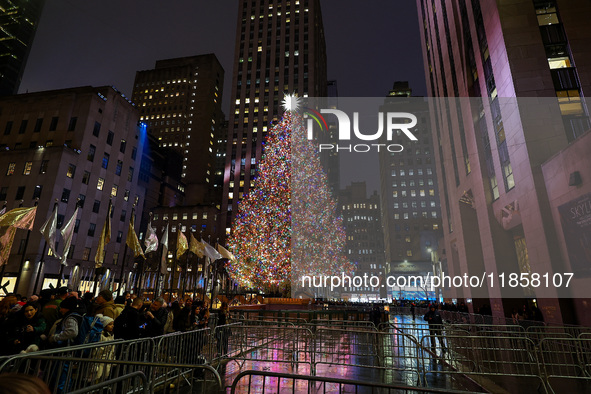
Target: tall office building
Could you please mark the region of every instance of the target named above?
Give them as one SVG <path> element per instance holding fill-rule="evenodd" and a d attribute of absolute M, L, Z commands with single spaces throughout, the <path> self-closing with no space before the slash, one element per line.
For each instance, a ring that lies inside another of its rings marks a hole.
<path fill-rule="evenodd" d="M 42 11 L 44 0 L 0 0 L 0 96 L 12 95 L 17 93 L 26 64 L 29 52 L 32 44 Z"/>
<path fill-rule="evenodd" d="M 224 73 L 223 69 L 214 53 L 196 56 L 162 60 L 157 61 L 154 70 L 137 71 L 132 98 L 140 111 L 140 120 L 148 125 L 148 133 L 156 137 L 160 147 L 176 149 L 183 157 L 183 166 L 182 179 L 185 185 L 185 205 L 208 204 L 215 202 L 214 183 L 216 156 L 216 144 L 224 124 L 224 116 L 221 107 Z"/>
<path fill-rule="evenodd" d="M 574 142 L 590 127 L 584 97 L 591 94 L 591 48 L 588 44 L 591 34 L 586 22 L 591 13 L 591 3 L 583 0 L 523 0 L 511 1 L 447 0 L 435 1 L 417 0 L 421 30 L 425 72 L 429 95 L 436 97 L 475 97 L 468 104 L 435 102 L 439 110 L 433 112 L 433 139 L 438 142 L 435 157 L 440 187 L 447 266 L 451 273 L 532 274 L 573 272 L 573 268 L 554 224 L 555 208 L 548 205 L 549 186 L 544 180 L 542 164 Z M 474 308 L 490 302 L 493 315 L 508 316 L 514 307 L 521 307 L 526 299 L 536 299 L 547 321 L 560 322 L 582 314 L 584 303 L 558 297 L 557 290 L 552 288 L 541 297 L 539 288 L 526 287 L 512 292 L 515 297 L 505 297 L 499 287 L 479 289 L 452 287 L 446 291 L 446 298 L 474 299 Z M 553 101 L 542 109 L 528 113 L 525 105 L 512 105 L 505 98 L 552 97 Z M 559 124 L 535 123 L 535 118 L 554 114 Z"/>
<path fill-rule="evenodd" d="M 237 209 L 237 203 L 253 185 L 257 172 L 257 166 L 262 154 L 262 144 L 265 134 L 282 115 L 281 102 L 285 93 L 295 93 L 300 96 L 326 97 L 326 53 L 323 26 L 319 0 L 241 0 L 239 4 L 230 113 L 225 166 L 222 211 L 222 224 L 228 232 Z"/>
<path fill-rule="evenodd" d="M 386 275 L 412 275 L 433 272 L 433 265 L 436 261 L 439 240 L 442 235 L 441 228 L 441 213 L 433 148 L 434 144 L 431 135 L 431 125 L 428 111 L 417 112 L 417 108 L 422 108 L 420 98 L 411 98 L 412 90 L 407 81 L 396 81 L 380 111 L 386 113 L 390 107 L 392 111 L 407 111 L 417 115 L 418 123 L 415 130 L 417 141 L 409 142 L 401 152 L 390 152 L 384 149 L 379 152 L 380 180 L 384 233 L 385 239 Z M 403 137 L 399 136 L 396 142 L 403 144 Z"/>
<path fill-rule="evenodd" d="M 380 197 L 375 190 L 368 198 L 366 182 L 353 182 L 339 193 L 339 203 L 347 240 L 345 248 L 346 258 L 357 265 L 355 274 L 361 277 L 365 274 L 380 277 L 381 283 L 385 283 L 384 276 L 385 261 L 384 248 L 384 241 Z M 381 298 L 386 298 L 386 287 L 374 287 L 359 287 L 345 288 L 343 296 L 347 295 L 351 300 L 368 301 L 375 301 Z"/>
<path fill-rule="evenodd" d="M 8 209 L 18 207 L 21 200 L 24 207 L 32 206 L 35 199 L 39 198 L 35 222 L 29 237 L 25 230 L 18 230 L 9 257 L 3 282 L 9 281 L 8 291 L 32 294 L 49 284 L 56 285 L 59 277 L 60 261 L 49 254 L 39 230 L 54 208 L 54 200 L 58 203 L 58 229 L 72 217 L 78 199 L 81 209 L 75 222 L 73 242 L 68 255 L 68 265 L 64 273 L 66 280 L 72 268 L 76 266 L 88 276 L 95 266 L 95 257 L 110 201 L 112 201 L 111 242 L 106 245 L 103 266 L 112 270 L 117 279 L 124 263 L 124 272 L 129 272 L 133 256 L 124 256 L 126 237 L 133 206 L 139 214 L 144 204 L 145 190 L 138 183 L 138 171 L 145 140 L 144 130 L 138 125 L 139 115 L 134 105 L 111 87 L 81 87 L 75 88 L 17 95 L 1 98 L 0 133 L 0 201 L 6 200 Z M 58 235 L 58 253 L 62 253 L 64 242 Z M 20 278 L 19 287 L 14 289 L 16 278 Z"/>

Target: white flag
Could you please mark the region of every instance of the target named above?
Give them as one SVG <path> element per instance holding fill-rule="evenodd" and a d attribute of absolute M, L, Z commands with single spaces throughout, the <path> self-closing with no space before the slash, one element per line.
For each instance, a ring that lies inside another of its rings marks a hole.
<path fill-rule="evenodd" d="M 51 215 L 47 219 L 40 229 L 40 231 L 44 238 L 49 248 L 49 249 L 56 258 L 61 259 L 56 249 L 57 227 L 58 206 L 55 204 Z"/>
<path fill-rule="evenodd" d="M 145 254 L 152 252 L 157 251 L 158 247 L 158 238 L 156 234 L 156 230 L 151 225 L 151 220 L 148 225 L 146 237 L 144 243 L 146 247 Z"/>
<path fill-rule="evenodd" d="M 69 250 L 71 246 L 74 232 L 76 219 L 79 209 L 78 205 L 74 213 L 65 226 L 61 230 L 62 237 L 64 241 L 64 245 L 63 254 L 61 260 L 61 264 L 67 266 L 67 261 L 66 261 Z"/>
<path fill-rule="evenodd" d="M 224 258 L 223 257 L 218 251 L 206 242 L 202 240 L 201 241 L 201 242 L 204 246 L 205 249 L 203 253 L 213 261 L 220 259 Z"/>

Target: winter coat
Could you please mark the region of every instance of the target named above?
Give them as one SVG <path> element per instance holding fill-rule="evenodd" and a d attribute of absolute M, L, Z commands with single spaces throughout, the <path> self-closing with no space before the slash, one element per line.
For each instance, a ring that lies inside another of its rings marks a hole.
<path fill-rule="evenodd" d="M 7 345 L 9 352 L 8 354 L 14 354 L 26 349 L 31 345 L 39 346 L 41 341 L 41 335 L 46 331 L 46 323 L 42 314 L 38 312 L 31 319 L 27 319 L 24 314 L 20 313 L 12 319 L 8 321 L 7 332 Z M 27 332 L 27 326 L 33 326 L 33 332 Z M 19 341 L 19 343 L 15 345 L 15 341 Z"/>

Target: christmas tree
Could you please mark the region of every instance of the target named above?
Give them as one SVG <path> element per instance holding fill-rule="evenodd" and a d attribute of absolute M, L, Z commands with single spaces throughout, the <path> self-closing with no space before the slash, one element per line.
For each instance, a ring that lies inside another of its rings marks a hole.
<path fill-rule="evenodd" d="M 297 112 L 297 99 L 286 97 L 284 104 L 286 111 L 282 119 L 270 130 L 265 139 L 263 152 L 254 186 L 239 204 L 237 214 L 228 243 L 237 260 L 228 262 L 226 267 L 230 275 L 240 286 L 268 290 L 289 287 L 290 281 L 295 286 L 302 275 L 330 275 L 336 272 L 352 272 L 353 268 L 342 252 L 346 240 L 341 220 L 336 214 L 336 205 L 329 192 L 327 180 L 313 146 L 306 140 L 302 118 Z"/>

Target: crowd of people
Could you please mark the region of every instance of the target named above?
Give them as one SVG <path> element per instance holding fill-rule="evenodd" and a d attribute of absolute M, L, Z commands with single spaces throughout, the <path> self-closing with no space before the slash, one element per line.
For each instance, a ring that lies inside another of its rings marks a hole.
<path fill-rule="evenodd" d="M 81 344 L 97 341 L 106 341 L 116 339 L 128 340 L 149 337 L 154 337 L 173 332 L 182 332 L 209 326 L 210 314 L 207 301 L 189 298 L 167 304 L 163 298 L 156 298 L 150 302 L 126 292 L 116 297 L 110 290 L 101 290 L 95 298 L 92 293 L 86 293 L 82 296 L 66 287 L 60 287 L 56 289 L 46 289 L 28 299 L 16 294 L 8 294 L 0 303 L 0 355 L 8 355 Z M 219 313 L 218 325 L 229 324 L 228 304 L 223 303 Z M 221 329 L 218 340 L 227 348 L 227 337 Z M 90 323 L 90 330 L 83 325 L 86 318 Z"/>

